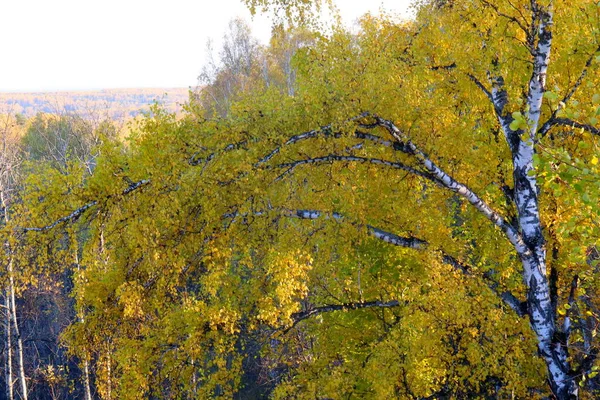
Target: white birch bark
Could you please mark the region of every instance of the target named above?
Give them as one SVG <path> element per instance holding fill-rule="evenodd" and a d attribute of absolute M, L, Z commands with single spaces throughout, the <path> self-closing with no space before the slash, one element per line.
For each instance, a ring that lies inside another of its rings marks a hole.
<path fill-rule="evenodd" d="M 391 122 L 375 116 L 377 124 L 386 128 L 391 135 L 432 175 L 446 188 L 462 196 L 481 213 L 504 232 L 519 256 L 523 267 L 523 276 L 527 289 L 527 303 L 531 326 L 537 337 L 539 353 L 547 365 L 550 385 L 554 395 L 559 400 L 574 399 L 578 398 L 578 387 L 568 361 L 567 344 L 560 340 L 562 332 L 557 329 L 554 306 L 551 300 L 550 286 L 546 269 L 546 251 L 538 200 L 539 189 L 533 163 L 539 123 L 552 42 L 552 13 L 550 8 L 544 8 L 534 0 L 531 3 L 532 20 L 537 32 L 530 45 L 534 57 L 533 70 L 528 87 L 526 115 L 527 129 L 513 131 L 510 126 L 513 118 L 503 110 L 508 103 L 502 78 L 496 78 L 489 96 L 493 102 L 496 114 L 512 153 L 514 188 L 514 199 L 518 214 L 517 222 L 518 230 L 509 224 L 496 212 L 470 189 L 463 184 L 455 180 L 428 157 L 415 145 Z"/>
<path fill-rule="evenodd" d="M 17 357 L 18 373 L 21 389 L 21 399 L 28 400 L 28 395 L 27 384 L 25 372 L 23 350 L 23 344 L 17 320 L 17 312 L 15 298 L 14 275 L 14 261 L 11 248 L 9 244 L 5 243 L 8 260 L 7 268 L 8 282 L 9 286 L 6 292 L 8 306 L 7 311 L 8 315 L 7 322 L 8 322 L 7 331 L 10 331 L 11 320 L 13 325 L 17 346 Z M 8 224 L 9 220 L 8 202 L 4 192 L 4 190 L 0 190 L 1 199 L 1 204 L 4 211 L 4 222 Z"/>
<path fill-rule="evenodd" d="M 546 250 L 540 215 L 538 197 L 539 189 L 533 163 L 539 123 L 552 42 L 552 9 L 542 7 L 535 1 L 531 1 L 533 20 L 537 24 L 536 43 L 531 42 L 531 49 L 534 56 L 533 70 L 528 87 L 526 117 L 527 129 L 514 131 L 510 127 L 510 117 L 502 114 L 506 101 L 505 92 L 494 87 L 493 94 L 498 117 L 512 153 L 513 164 L 514 198 L 518 214 L 518 227 L 526 247 L 525 251 L 515 246 L 523 266 L 523 276 L 528 292 L 527 300 L 530 323 L 537 337 L 539 353 L 547 365 L 550 386 L 556 399 L 577 399 L 578 389 L 575 378 L 571 374 L 566 344 L 559 341 L 560 333 L 556 326 L 554 306 L 551 299 L 550 286 L 546 269 Z"/>
<path fill-rule="evenodd" d="M 85 399 L 88 400 L 92 400 L 91 389 L 90 377 L 89 362 L 87 358 L 84 361 L 84 383 Z"/>
<path fill-rule="evenodd" d="M 14 398 L 13 376 L 12 365 L 12 345 L 11 322 L 11 310 L 9 298 L 9 292 L 7 288 L 5 291 L 5 308 L 6 316 L 5 320 L 6 338 L 6 368 L 5 372 L 6 388 L 6 392 L 8 400 L 13 400 Z"/>
<path fill-rule="evenodd" d="M 86 354 L 83 355 L 83 362 L 84 384 L 84 392 L 85 400 L 92 400 L 91 389 L 90 369 L 89 364 L 89 355 L 86 350 Z M 76 249 L 74 256 L 75 264 L 78 272 L 80 271 L 80 267 L 78 255 Z M 79 308 L 78 313 L 79 319 L 82 324 L 85 322 L 84 311 Z"/>
<path fill-rule="evenodd" d="M 15 293 L 13 271 L 13 260 L 11 259 L 8 264 L 9 282 L 9 292 L 12 311 L 11 315 L 17 344 L 18 371 L 21 390 L 21 399 L 28 400 L 28 395 L 27 384 L 25 372 L 23 350 L 23 344 L 18 323 L 16 312 Z"/>

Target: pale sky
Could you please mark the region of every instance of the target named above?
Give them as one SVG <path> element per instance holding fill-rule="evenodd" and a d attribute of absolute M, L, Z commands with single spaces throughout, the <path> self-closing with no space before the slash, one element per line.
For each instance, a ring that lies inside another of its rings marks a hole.
<path fill-rule="evenodd" d="M 251 23 L 255 37 L 265 44 L 269 39 L 271 21 L 264 16 L 252 18 L 240 0 L 0 0 L 0 91 L 43 91 L 151 87 L 194 87 L 206 58 L 206 44 L 209 37 L 214 40 L 217 48 L 230 20 L 239 16 Z M 335 0 L 345 22 L 349 24 L 368 10 L 376 14 L 381 8 L 395 14 L 406 16 L 410 0 Z"/>

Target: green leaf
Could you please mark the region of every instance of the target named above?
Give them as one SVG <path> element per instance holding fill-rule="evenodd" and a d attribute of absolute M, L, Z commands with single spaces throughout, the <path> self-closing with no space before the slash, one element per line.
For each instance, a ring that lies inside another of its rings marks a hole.
<path fill-rule="evenodd" d="M 584 193 L 582 197 L 582 199 L 584 202 L 585 203 L 590 203 L 591 201 L 590 197 L 588 193 Z"/>
<path fill-rule="evenodd" d="M 520 124 L 520 122 L 516 119 L 512 121 L 509 126 L 512 131 L 516 131 L 519 130 Z"/>

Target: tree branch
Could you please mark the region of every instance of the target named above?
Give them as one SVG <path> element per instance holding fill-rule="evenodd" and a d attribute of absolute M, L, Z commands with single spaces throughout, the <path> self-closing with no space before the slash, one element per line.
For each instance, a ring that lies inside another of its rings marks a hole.
<path fill-rule="evenodd" d="M 392 148 L 395 150 L 400 151 L 407 154 L 412 154 L 411 150 L 407 144 L 402 142 L 402 143 L 394 141 L 394 142 L 386 140 L 379 136 L 359 131 L 355 131 L 355 136 L 360 139 L 367 140 L 371 141 L 384 146 Z"/>
<path fill-rule="evenodd" d="M 56 220 L 52 223 L 48 225 L 41 227 L 37 227 L 21 228 L 20 230 L 23 232 L 44 232 L 52 229 L 60 224 L 70 222 L 74 222 L 79 218 L 88 210 L 98 204 L 97 199 L 86 204 L 75 210 L 68 215 L 60 218 Z M 137 182 L 133 183 L 121 192 L 121 195 L 126 195 L 150 183 L 150 180 L 142 180 Z"/>
<path fill-rule="evenodd" d="M 553 36 L 552 32 L 553 18 L 552 13 L 544 9 L 540 6 L 536 4 L 534 13 L 539 19 L 537 38 L 537 43 L 534 55 L 534 65 L 531 77 L 529 81 L 527 97 L 527 104 L 529 107 L 527 114 L 527 119 L 531 141 L 535 142 L 541 110 L 543 95 L 545 91 L 546 77 L 548 67 Z"/>
<path fill-rule="evenodd" d="M 341 214 L 336 212 L 328 213 L 317 210 L 300 209 L 296 210 L 282 208 L 278 210 L 285 216 L 295 218 L 315 220 L 320 218 L 329 219 L 333 219 L 340 222 L 347 221 L 352 225 L 358 228 L 365 228 L 368 234 L 378 239 L 396 246 L 423 251 L 429 248 L 429 242 L 412 236 L 407 237 L 403 237 L 368 224 L 366 225 L 353 221 L 349 220 Z M 498 289 L 498 284 L 488 273 L 481 276 L 487 281 L 487 285 L 501 300 L 521 317 L 527 315 L 527 310 L 523 302 L 519 300 L 511 293 L 507 291 L 501 293 Z M 441 261 L 468 276 L 474 277 L 470 267 L 461 263 L 453 257 L 441 250 L 437 250 L 441 257 Z M 228 218 L 234 218 L 238 215 L 228 215 Z M 265 215 L 267 212 L 259 212 L 259 215 Z"/>
<path fill-rule="evenodd" d="M 595 135 L 600 136 L 600 129 L 593 127 L 592 125 L 584 124 L 565 118 L 552 118 L 545 123 L 540 130 L 540 135 L 545 135 L 550 130 L 552 126 L 559 125 L 566 126 L 574 128 L 583 129 Z"/>
<path fill-rule="evenodd" d="M 42 232 L 50 230 L 60 224 L 68 222 L 72 222 L 76 220 L 80 217 L 89 209 L 97 205 L 97 201 L 93 201 L 79 208 L 68 215 L 64 217 L 58 219 L 52 223 L 48 225 L 41 227 L 22 228 L 22 231 L 27 232 L 33 231 L 38 232 Z"/>
<path fill-rule="evenodd" d="M 331 132 L 334 125 L 330 124 L 317 129 L 305 132 L 291 137 L 283 144 L 274 148 L 272 151 L 260 159 L 255 165 L 255 167 L 267 162 L 280 152 L 283 147 L 292 144 L 311 138 L 315 137 L 321 134 L 326 134 Z M 367 113 L 363 113 L 355 117 L 349 119 L 345 122 L 352 122 L 363 118 L 367 116 Z"/>
<path fill-rule="evenodd" d="M 498 16 L 505 18 L 515 23 L 526 35 L 528 37 L 530 36 L 530 32 L 528 28 L 520 21 L 516 18 L 516 17 L 505 14 L 500 11 L 498 6 L 486 0 L 482 0 L 483 3 L 491 8 L 496 12 Z"/>
<path fill-rule="evenodd" d="M 229 144 L 224 147 L 220 150 L 210 154 L 205 158 L 197 158 L 198 152 L 194 153 L 190 159 L 188 160 L 188 164 L 194 166 L 200 165 L 202 163 L 207 163 L 211 161 L 216 155 L 238 149 L 247 144 L 248 143 L 247 139 L 239 142 Z"/>
<path fill-rule="evenodd" d="M 576 92 L 583 82 L 592 64 L 595 57 L 600 51 L 600 47 L 598 47 L 589 57 L 586 61 L 583 69 L 575 83 L 571 89 L 567 93 L 563 98 L 559 104 L 566 104 L 572 97 Z M 542 126 L 539 131 L 539 133 L 542 137 L 546 135 L 551 128 L 551 127 L 561 123 L 556 123 L 556 117 L 559 110 L 561 110 L 565 106 L 560 106 L 553 111 L 550 117 Z M 595 129 L 597 132 L 589 131 L 597 135 L 600 135 L 600 130 Z"/>
<path fill-rule="evenodd" d="M 346 162 L 352 162 L 369 163 L 377 165 L 381 165 L 396 169 L 399 169 L 427 179 L 437 184 L 441 184 L 435 177 L 427 173 L 419 171 L 402 163 L 380 159 L 355 156 L 343 156 L 332 154 L 330 154 L 325 156 L 298 160 L 292 162 L 279 164 L 276 168 L 288 169 L 276 179 L 280 179 L 285 175 L 292 172 L 297 166 L 308 164 L 312 164 L 331 163 L 335 161 Z"/>
<path fill-rule="evenodd" d="M 513 245 L 519 254 L 524 254 L 529 253 L 529 250 L 523 241 L 519 233 L 497 212 L 491 208 L 488 204 L 465 185 L 457 181 L 438 166 L 415 145 L 390 121 L 374 115 L 380 126 L 385 128 L 395 139 L 406 144 L 411 150 L 414 156 L 425 168 L 442 186 L 466 199 L 470 203 L 489 220 L 503 231 L 509 240 Z"/>
<path fill-rule="evenodd" d="M 311 308 L 310 309 L 292 314 L 293 325 L 288 330 L 295 326 L 298 322 L 316 315 L 328 312 L 354 310 L 366 308 L 389 308 L 396 307 L 407 304 L 405 302 L 401 303 L 396 300 L 387 301 L 387 302 L 376 300 L 377 301 L 357 302 L 353 302 L 320 306 Z"/>
<path fill-rule="evenodd" d="M 494 103 L 494 98 L 492 94 L 485 86 L 482 82 L 478 80 L 475 76 L 469 73 L 467 73 L 467 75 L 471 81 L 473 81 L 478 88 L 489 98 L 492 103 L 493 105 Z"/>
<path fill-rule="evenodd" d="M 573 306 L 575 302 L 575 297 L 578 286 L 578 280 L 579 278 L 577 274 L 573 278 L 571 285 L 568 299 L 567 303 L 569 307 L 567 308 L 566 313 L 563 324 L 563 333 L 565 337 L 565 345 L 568 345 L 568 343 L 572 327 L 571 322 L 571 315 L 573 312 Z"/>
<path fill-rule="evenodd" d="M 373 125 L 360 125 L 367 129 L 371 129 L 378 126 L 385 127 L 396 141 L 390 142 L 378 136 L 357 131 L 356 137 L 374 142 L 401 151 L 414 157 L 423 165 L 428 172 L 419 171 L 414 168 L 401 163 L 378 159 L 353 156 L 343 156 L 332 154 L 326 156 L 294 161 L 294 162 L 278 164 L 277 168 L 288 168 L 280 177 L 290 172 L 298 165 L 324 163 L 336 161 L 355 162 L 367 162 L 404 170 L 425 178 L 460 195 L 467 200 L 486 217 L 503 231 L 520 255 L 531 253 L 514 227 L 505 221 L 503 217 L 495 211 L 465 185 L 457 181 L 435 164 L 391 122 L 368 112 L 364 112 L 348 121 L 356 121 L 371 116 L 377 122 Z M 403 238 L 368 225 L 363 227 L 367 228 L 369 234 L 379 239 L 398 246 L 420 249 L 427 247 L 427 242 L 413 238 Z M 497 289 L 497 283 L 492 281 L 488 286 L 512 309 L 520 316 L 526 315 L 526 311 L 522 302 L 509 292 L 499 293 Z M 268 161 L 286 145 L 327 133 L 322 129 L 307 132 L 294 136 L 287 140 L 284 145 L 278 147 L 260 160 L 257 165 Z M 315 219 L 325 216 L 337 219 L 343 219 L 341 215 L 334 213 L 329 215 L 315 210 L 288 210 L 287 215 L 305 219 Z M 442 261 L 468 274 L 468 268 L 459 263 L 452 257 L 442 252 Z M 232 218 L 238 217 L 239 213 L 233 213 L 223 217 Z M 331 124 L 324 128 L 330 128 Z"/>

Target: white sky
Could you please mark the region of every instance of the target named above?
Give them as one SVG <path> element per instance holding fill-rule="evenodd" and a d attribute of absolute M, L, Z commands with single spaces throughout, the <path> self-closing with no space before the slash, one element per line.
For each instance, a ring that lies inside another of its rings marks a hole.
<path fill-rule="evenodd" d="M 207 39 L 212 38 L 217 48 L 230 20 L 238 16 L 250 21 L 255 35 L 264 43 L 268 41 L 271 23 L 266 17 L 255 17 L 253 21 L 240 0 L 0 0 L 0 91 L 42 91 L 148 87 L 186 87 L 195 85 L 205 60 Z M 406 14 L 410 0 L 335 0 L 346 23 L 350 23 L 367 11 L 376 12 L 382 8 L 393 13 Z"/>

